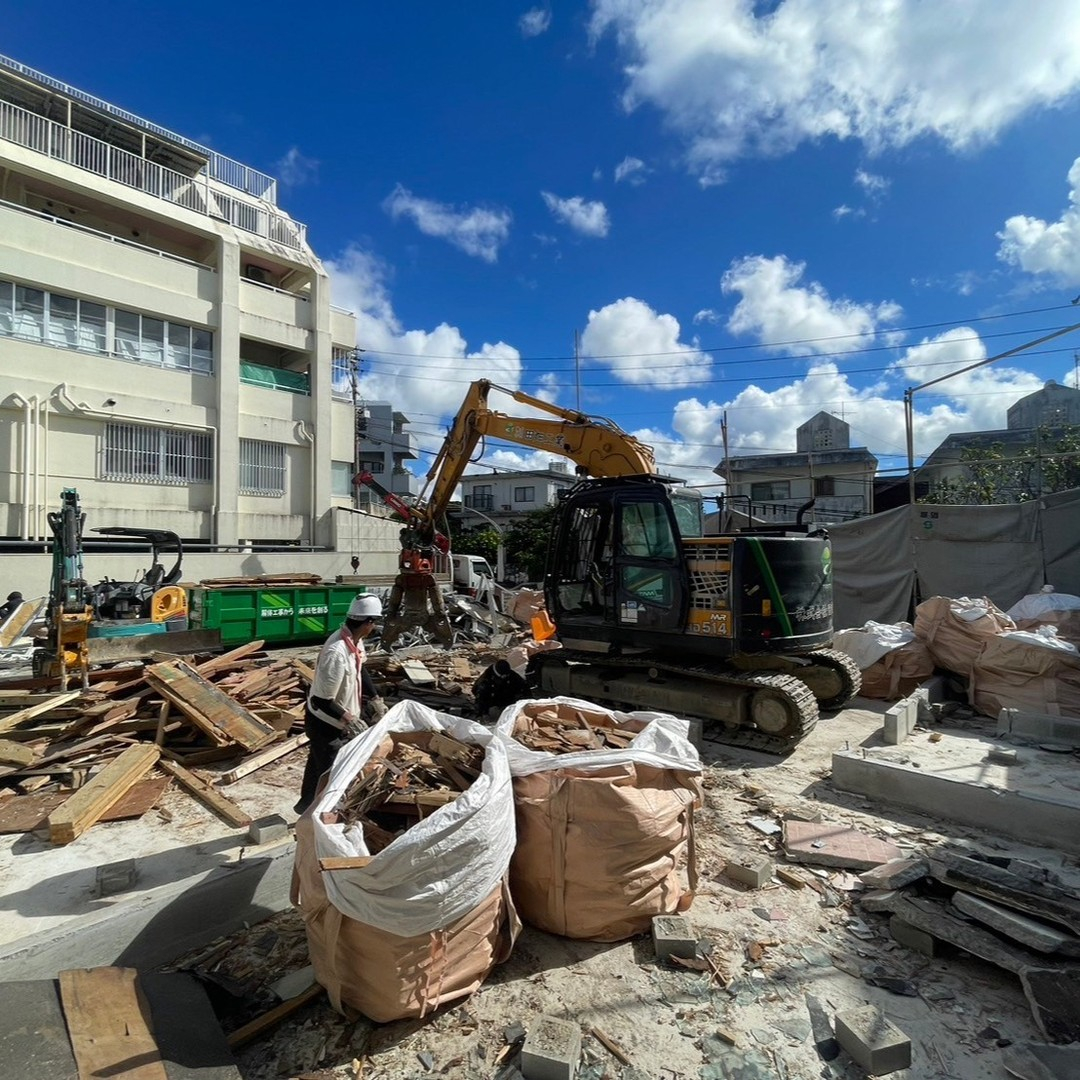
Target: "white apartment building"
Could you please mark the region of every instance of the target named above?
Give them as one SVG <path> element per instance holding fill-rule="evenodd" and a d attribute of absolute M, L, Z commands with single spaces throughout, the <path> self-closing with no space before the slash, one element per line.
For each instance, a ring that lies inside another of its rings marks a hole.
<path fill-rule="evenodd" d="M 485 474 L 471 474 L 461 477 L 460 486 L 464 511 L 473 510 L 478 512 L 477 516 L 464 512 L 463 525 L 472 528 L 481 525 L 476 516 L 489 518 L 504 526 L 520 515 L 542 508 L 555 502 L 559 491 L 572 487 L 578 480 L 567 461 L 552 460 L 547 470 L 500 472 L 495 470 Z"/>
<path fill-rule="evenodd" d="M 6 551 L 42 552 L 61 488 L 77 488 L 88 524 L 171 529 L 195 547 L 239 545 L 255 551 L 274 544 L 334 550 L 342 508 L 355 505 L 345 481 L 356 459 L 354 411 L 347 387 L 347 366 L 356 346 L 355 317 L 330 305 L 328 276 L 306 241 L 305 227 L 278 207 L 275 179 L 0 55 L 0 539 Z M 345 551 L 361 542 L 353 535 L 339 545 Z"/>
<path fill-rule="evenodd" d="M 386 401 L 365 401 L 357 404 L 357 460 L 359 469 L 368 472 L 385 488 L 395 494 L 406 498 L 418 495 L 421 481 L 406 467 L 406 462 L 419 458 L 419 450 L 416 436 L 405 429 L 410 420 Z M 361 486 L 356 491 L 357 505 L 363 507 L 378 505 L 381 501 L 379 495 L 369 488 Z"/>

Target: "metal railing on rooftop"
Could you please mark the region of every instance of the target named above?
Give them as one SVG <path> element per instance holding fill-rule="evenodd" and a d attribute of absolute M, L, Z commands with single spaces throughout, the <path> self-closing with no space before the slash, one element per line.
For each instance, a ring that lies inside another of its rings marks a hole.
<path fill-rule="evenodd" d="M 296 250 L 303 250 L 306 234 L 306 226 L 264 206 L 227 195 L 212 188 L 209 175 L 188 176 L 93 137 L 86 135 L 8 102 L 0 100 L 0 138 L 9 141 L 213 218 L 225 220 L 236 227 Z"/>
<path fill-rule="evenodd" d="M 0 65 L 41 85 L 49 87 L 63 94 L 169 141 L 194 151 L 207 158 L 210 177 L 259 198 L 276 204 L 277 190 L 276 179 L 222 155 L 196 142 L 137 116 L 90 94 L 0 54 Z"/>

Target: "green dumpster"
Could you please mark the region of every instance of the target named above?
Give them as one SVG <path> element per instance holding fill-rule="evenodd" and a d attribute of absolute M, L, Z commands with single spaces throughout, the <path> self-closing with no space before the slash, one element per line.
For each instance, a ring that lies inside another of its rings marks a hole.
<path fill-rule="evenodd" d="M 223 646 L 234 647 L 255 640 L 262 640 L 269 644 L 321 642 L 342 623 L 353 598 L 366 590 L 361 586 L 323 583 L 318 585 L 292 586 L 282 588 L 239 586 L 207 587 L 189 587 L 190 626 L 194 629 L 219 630 Z"/>

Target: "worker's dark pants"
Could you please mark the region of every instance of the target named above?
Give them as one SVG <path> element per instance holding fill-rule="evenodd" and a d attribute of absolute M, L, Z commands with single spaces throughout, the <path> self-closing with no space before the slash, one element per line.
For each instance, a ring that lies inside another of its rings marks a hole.
<path fill-rule="evenodd" d="M 308 708 L 305 712 L 304 728 L 309 740 L 309 752 L 303 776 L 299 806 L 304 811 L 314 799 L 320 777 L 333 765 L 343 737 L 343 732 L 317 717 Z"/>

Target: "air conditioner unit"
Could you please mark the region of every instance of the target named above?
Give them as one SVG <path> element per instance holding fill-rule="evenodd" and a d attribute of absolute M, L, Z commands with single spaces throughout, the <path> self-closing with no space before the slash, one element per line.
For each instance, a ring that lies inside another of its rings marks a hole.
<path fill-rule="evenodd" d="M 502 504 L 500 508 L 504 511 L 509 511 L 513 508 L 511 504 Z"/>
<path fill-rule="evenodd" d="M 244 270 L 244 277 L 257 283 L 266 285 L 271 283 L 271 276 L 269 271 L 264 267 L 254 264 L 246 264 Z"/>

